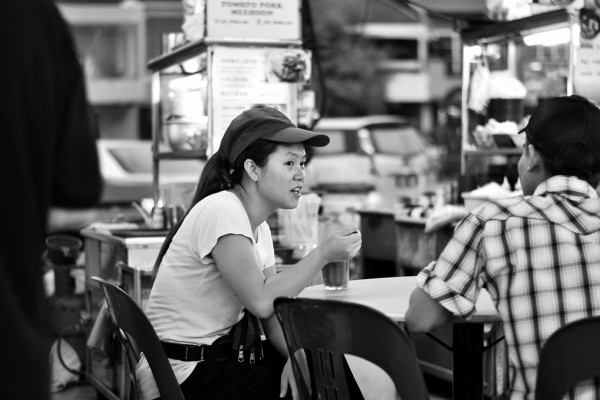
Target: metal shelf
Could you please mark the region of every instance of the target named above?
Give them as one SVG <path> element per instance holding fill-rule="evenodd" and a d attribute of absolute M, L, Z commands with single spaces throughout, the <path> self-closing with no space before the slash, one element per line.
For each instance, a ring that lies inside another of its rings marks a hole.
<path fill-rule="evenodd" d="M 213 45 L 248 46 L 258 46 L 262 47 L 275 46 L 279 47 L 284 46 L 297 47 L 302 45 L 301 40 L 245 40 L 237 39 L 233 40 L 227 39 L 217 39 L 206 38 L 193 42 L 187 43 L 182 46 L 175 49 L 169 53 L 160 56 L 152 59 L 148 63 L 148 68 L 152 71 L 159 71 L 178 64 L 192 57 L 205 51 L 208 46 Z"/>
<path fill-rule="evenodd" d="M 475 157 L 479 156 L 482 157 L 498 155 L 511 155 L 520 156 L 522 153 L 522 149 L 518 148 L 506 148 L 502 149 L 487 149 L 465 150 L 463 154 L 467 157 Z"/>
<path fill-rule="evenodd" d="M 557 24 L 568 24 L 569 20 L 569 13 L 565 8 L 555 10 L 535 15 L 520 19 L 492 24 L 481 27 L 465 29 L 461 33 L 461 37 L 464 43 L 479 43 L 477 44 L 489 43 L 501 40 L 506 40 L 512 37 L 517 37 L 528 31 L 533 31 L 537 29 L 548 29 L 548 27 Z"/>
<path fill-rule="evenodd" d="M 206 160 L 207 158 L 206 151 L 194 150 L 188 151 L 177 151 L 171 152 L 155 153 L 154 156 L 156 160 L 172 160 L 193 159 Z"/>

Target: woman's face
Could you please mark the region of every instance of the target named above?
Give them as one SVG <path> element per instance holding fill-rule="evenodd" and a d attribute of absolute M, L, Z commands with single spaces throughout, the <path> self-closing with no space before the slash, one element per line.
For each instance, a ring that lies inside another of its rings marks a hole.
<path fill-rule="evenodd" d="M 305 174 L 306 153 L 304 145 L 300 143 L 301 144 L 279 145 L 264 167 L 259 169 L 258 173 L 257 188 L 260 195 L 275 208 L 289 209 L 297 207 L 304 182 Z"/>

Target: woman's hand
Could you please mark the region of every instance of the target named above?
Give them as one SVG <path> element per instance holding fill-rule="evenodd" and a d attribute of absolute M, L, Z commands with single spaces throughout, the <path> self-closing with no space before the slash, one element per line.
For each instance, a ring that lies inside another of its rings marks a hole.
<path fill-rule="evenodd" d="M 293 373 L 291 358 L 288 358 L 283 370 L 281 380 L 281 386 L 280 397 L 286 396 L 289 385 L 291 388 L 293 400 L 298 400 L 300 396 L 299 392 Z M 309 394 L 312 394 L 311 387 L 311 382 L 307 359 L 304 350 L 297 350 L 295 354 L 304 382 L 306 383 Z"/>
<path fill-rule="evenodd" d="M 356 255 L 360 248 L 362 243 L 361 232 L 356 228 L 349 228 L 333 233 L 320 243 L 318 248 L 325 260 L 329 262 L 344 260 L 350 259 Z"/>
<path fill-rule="evenodd" d="M 292 398 L 295 400 L 299 399 L 298 389 L 294 378 L 293 371 L 290 358 L 289 357 L 283 369 L 281 377 L 280 392 L 281 399 L 287 395 L 288 387 L 291 388 Z"/>

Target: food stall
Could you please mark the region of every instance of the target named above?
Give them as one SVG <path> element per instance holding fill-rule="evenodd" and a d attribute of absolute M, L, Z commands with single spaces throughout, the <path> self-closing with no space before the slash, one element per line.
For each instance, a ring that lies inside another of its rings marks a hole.
<path fill-rule="evenodd" d="M 590 66 L 598 56 L 588 51 L 590 46 L 599 46 L 593 41 L 585 38 L 581 23 L 587 11 L 565 8 L 558 8 L 551 11 L 473 29 L 464 30 L 461 35 L 463 42 L 462 128 L 461 164 L 462 191 L 467 191 L 492 181 L 502 184 L 505 177 L 513 189 L 517 179 L 516 164 L 520 156 L 523 137 L 517 133 L 526 124 L 528 116 L 535 107 L 546 98 L 560 95 L 581 94 L 597 101 L 599 91 L 597 83 L 592 84 L 597 90 L 588 90 Z M 494 90 L 500 86 L 504 86 L 504 90 Z"/>
<path fill-rule="evenodd" d="M 299 99 L 308 98 L 305 87 L 311 76 L 310 53 L 302 48 L 300 0 L 257 3 L 208 2 L 187 16 L 187 21 L 205 21 L 205 33 L 194 32 L 191 36 L 194 40 L 176 44 L 166 50 L 162 56 L 150 60 L 148 66 L 152 73 L 152 117 L 154 196 L 155 205 L 162 201 L 167 205 L 159 180 L 161 164 L 170 160 L 207 158 L 217 150 L 223 134 L 232 119 L 245 109 L 259 105 L 275 107 L 285 114 L 293 121 L 298 121 L 299 111 L 304 105 Z M 167 151 L 162 150 L 166 144 L 171 148 Z M 190 31 L 189 26 L 184 23 L 184 29 Z"/>

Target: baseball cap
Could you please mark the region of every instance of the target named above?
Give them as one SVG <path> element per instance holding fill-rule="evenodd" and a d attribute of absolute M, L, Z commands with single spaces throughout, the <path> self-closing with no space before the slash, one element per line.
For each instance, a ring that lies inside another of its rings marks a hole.
<path fill-rule="evenodd" d="M 600 109 L 585 98 L 577 95 L 550 98 L 540 104 L 532 114 L 526 127 L 519 132 L 525 132 L 528 141 L 545 156 L 551 159 L 558 155 L 561 149 L 568 145 L 579 144 L 587 148 L 597 161 L 600 162 Z"/>
<path fill-rule="evenodd" d="M 330 140 L 328 136 L 314 132 L 299 128 L 290 121 L 285 115 L 275 108 L 269 107 L 256 107 L 244 111 L 233 120 L 226 130 L 219 147 L 219 151 L 232 165 L 245 148 L 258 139 L 263 139 L 276 142 L 287 143 L 305 143 L 311 146 L 322 147 L 327 145 Z"/>

